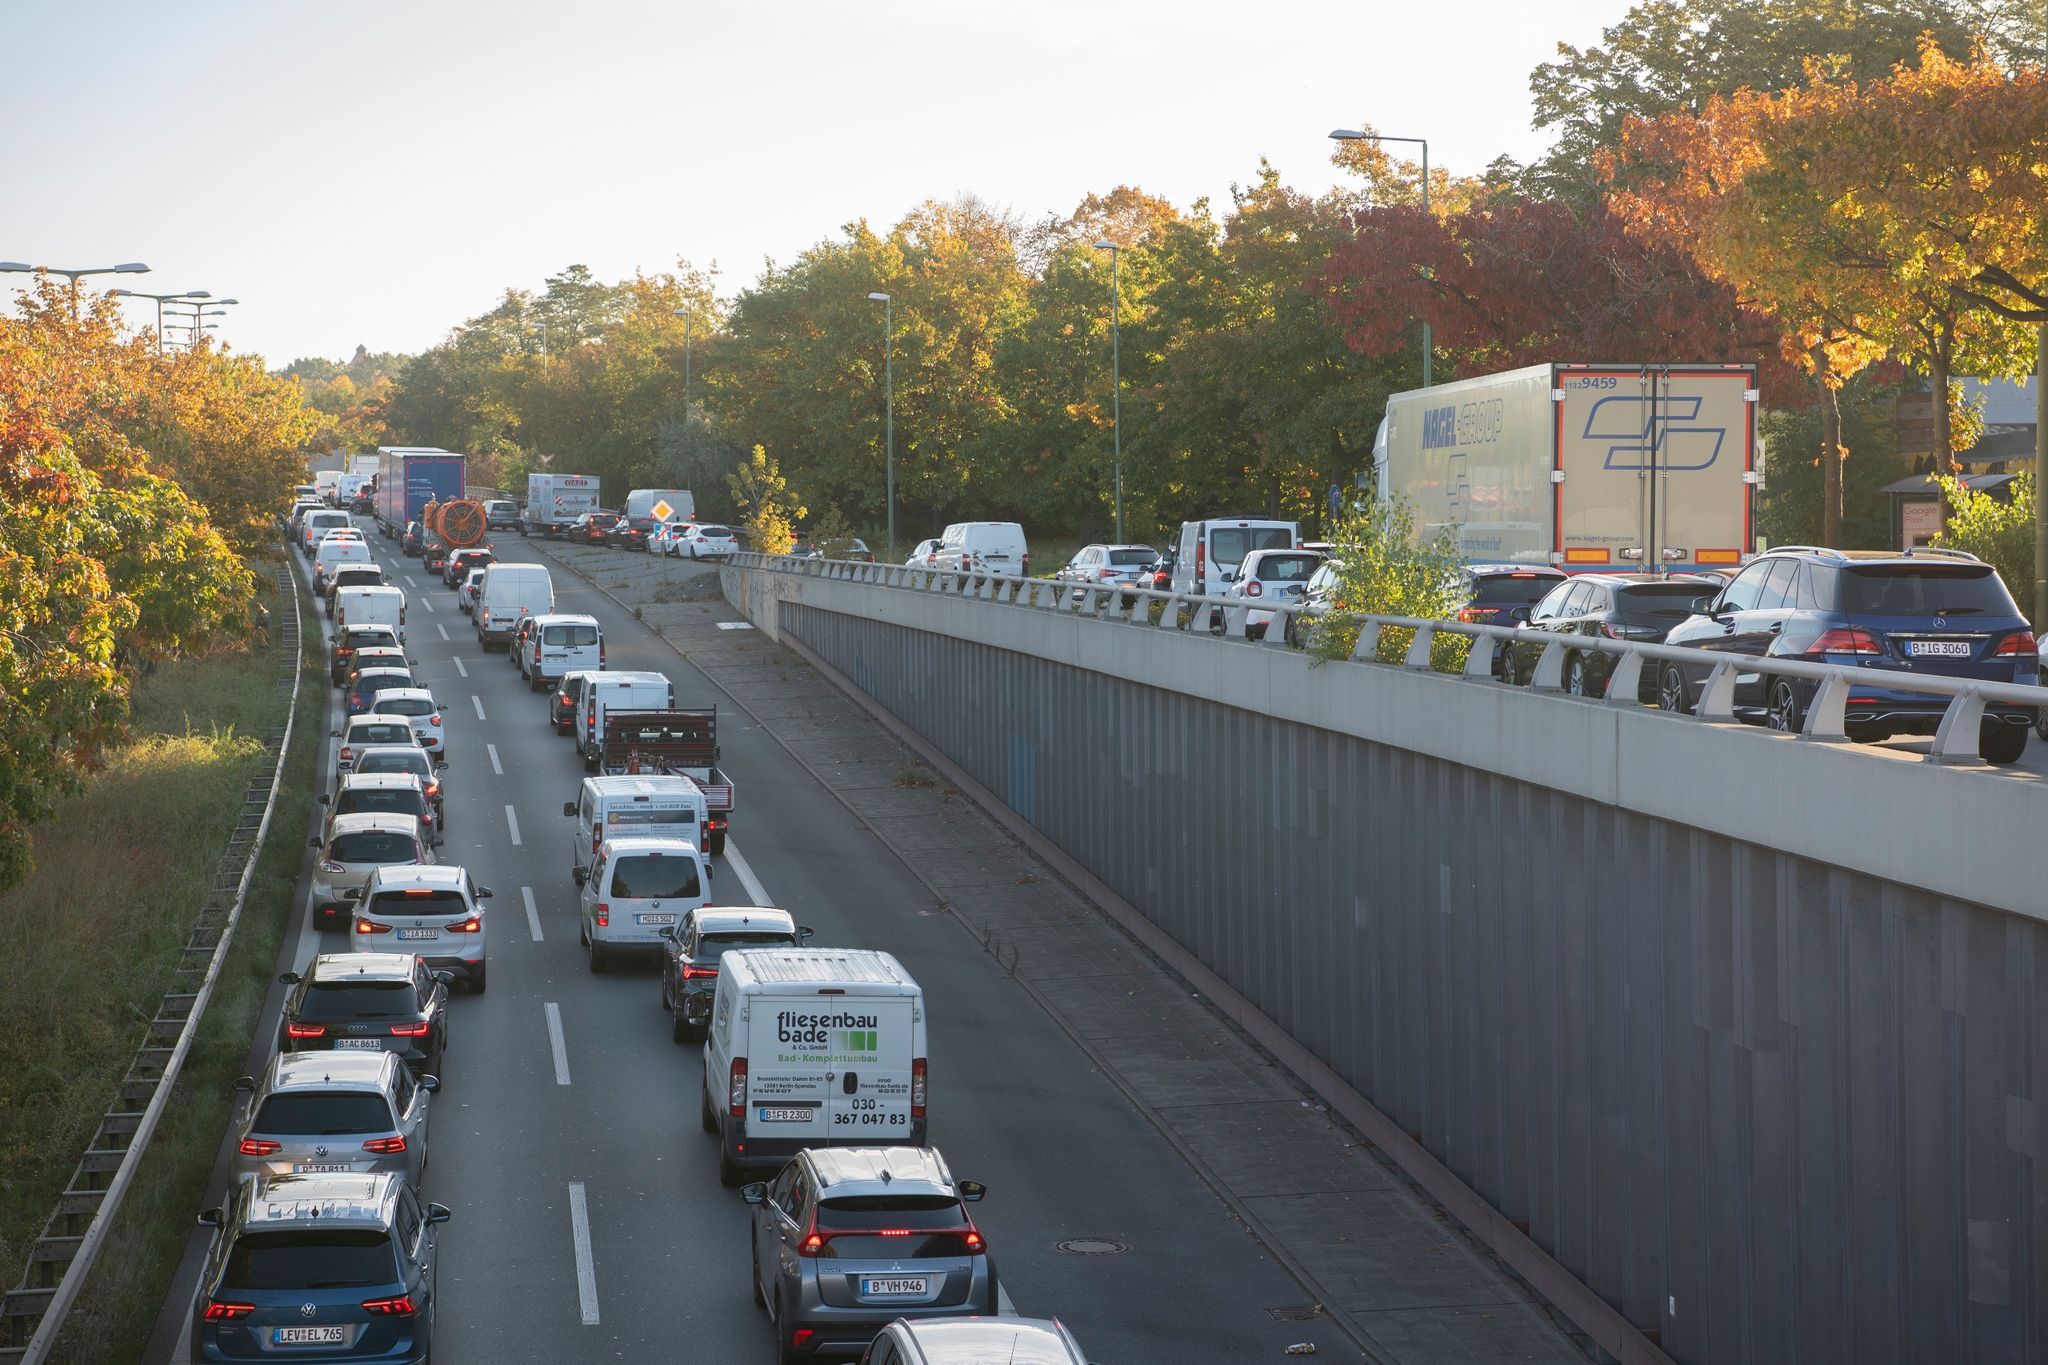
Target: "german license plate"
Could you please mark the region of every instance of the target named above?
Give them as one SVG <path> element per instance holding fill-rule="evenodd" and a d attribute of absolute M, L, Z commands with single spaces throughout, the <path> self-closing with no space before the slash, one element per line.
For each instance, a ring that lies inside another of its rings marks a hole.
<path fill-rule="evenodd" d="M 438 939 L 440 935 L 439 930 L 434 928 L 412 928 L 398 930 L 398 938 L 402 940 L 431 940 Z"/>
<path fill-rule="evenodd" d="M 353 1168 L 347 1163 L 295 1163 L 292 1168 L 293 1173 L 347 1173 Z"/>
<path fill-rule="evenodd" d="M 809 1122 L 813 1116 L 813 1110 L 806 1108 L 762 1107 L 757 1111 L 760 1122 Z"/>
<path fill-rule="evenodd" d="M 863 1277 L 861 1292 L 864 1297 L 897 1297 L 922 1296 L 928 1293 L 929 1277 Z"/>
<path fill-rule="evenodd" d="M 275 1345 L 340 1345 L 346 1343 L 346 1326 L 339 1324 L 334 1325 L 279 1327 L 273 1329 L 272 1340 Z"/>
<path fill-rule="evenodd" d="M 671 925 L 676 922 L 676 915 L 672 913 L 636 914 L 636 921 L 643 926 L 652 926 Z"/>
<path fill-rule="evenodd" d="M 1970 658 L 1972 651 L 1970 644 L 1965 641 L 1918 640 L 1910 642 L 1910 652 L 1915 656 L 1959 657 Z"/>
<path fill-rule="evenodd" d="M 383 1044 L 382 1039 L 372 1038 L 340 1038 L 335 1040 L 334 1047 L 339 1050 L 383 1050 Z"/>

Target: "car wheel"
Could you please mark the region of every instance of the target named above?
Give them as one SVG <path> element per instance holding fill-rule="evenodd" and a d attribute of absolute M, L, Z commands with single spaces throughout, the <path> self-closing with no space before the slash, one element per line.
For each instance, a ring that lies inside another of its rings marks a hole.
<path fill-rule="evenodd" d="M 487 981 L 485 964 L 479 963 L 475 970 L 467 979 L 467 992 L 473 996 L 479 996 L 485 993 Z"/>
<path fill-rule="evenodd" d="M 721 1145 L 719 1164 L 719 1178 L 722 1186 L 728 1188 L 736 1188 L 746 1182 L 746 1171 L 727 1154 Z"/>
<path fill-rule="evenodd" d="M 753 1300 L 757 1307 L 766 1308 L 767 1301 L 761 1287 L 758 1253 L 758 1245 L 754 1243 L 750 1236 L 750 1256 L 751 1266 L 750 1283 L 752 1290 Z"/>
<path fill-rule="evenodd" d="M 1566 690 L 1568 694 L 1581 697 L 1587 696 L 1587 679 L 1584 655 L 1573 654 L 1568 661 L 1566 668 Z"/>
<path fill-rule="evenodd" d="M 589 949 L 588 956 L 589 970 L 594 974 L 603 974 L 607 971 L 608 963 L 607 954 L 604 946 L 592 941 L 587 940 Z"/>
<path fill-rule="evenodd" d="M 1798 734 L 1803 726 L 1804 716 L 1792 680 L 1782 678 L 1773 681 L 1770 689 L 1766 718 L 1767 728 L 1782 733 Z"/>
<path fill-rule="evenodd" d="M 703 1131 L 708 1134 L 716 1134 L 718 1130 L 717 1116 L 711 1105 L 708 1093 L 700 1087 L 700 1121 Z"/>
<path fill-rule="evenodd" d="M 2040 708 L 2037 712 L 2037 717 L 2034 727 L 2036 732 L 2044 741 L 2048 741 L 2048 708 Z"/>
<path fill-rule="evenodd" d="M 1979 754 L 1989 763 L 2007 765 L 2019 760 L 2027 746 L 2028 730 L 2023 726 L 2000 723 L 1986 726 L 1980 731 Z"/>
<path fill-rule="evenodd" d="M 1504 645 L 1501 651 L 1500 662 L 1500 679 L 1505 686 L 1521 686 L 1515 652 L 1512 648 Z"/>
<path fill-rule="evenodd" d="M 775 1358 L 779 1365 L 804 1365 L 812 1358 L 792 1348 L 787 1321 L 786 1303 L 778 1289 L 773 1317 L 776 1334 L 776 1351 Z"/>
<path fill-rule="evenodd" d="M 1665 667 L 1659 678 L 1656 702 L 1658 709 L 1677 714 L 1688 714 L 1692 709 L 1687 700 L 1687 689 L 1682 671 L 1676 665 Z"/>

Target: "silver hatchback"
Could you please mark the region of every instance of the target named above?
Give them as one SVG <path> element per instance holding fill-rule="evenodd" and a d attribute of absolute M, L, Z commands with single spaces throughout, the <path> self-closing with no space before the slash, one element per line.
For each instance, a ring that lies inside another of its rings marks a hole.
<path fill-rule="evenodd" d="M 777 1332 L 779 1358 L 787 1365 L 823 1354 L 859 1355 L 882 1328 L 896 1319 L 998 1313 L 997 1277 L 983 1237 L 964 1206 L 983 1197 L 986 1189 L 972 1181 L 955 1181 L 937 1150 L 917 1147 L 839 1147 L 802 1150 L 772 1181 L 746 1185 L 742 1196 L 754 1207 L 751 1252 L 755 1300 L 767 1308 Z"/>
<path fill-rule="evenodd" d="M 439 1088 L 439 1078 L 427 1074 L 416 1079 L 396 1052 L 320 1052 L 277 1055 L 262 1081 L 243 1076 L 234 1085 L 250 1097 L 242 1114 L 234 1163 L 236 1177 L 322 1173 L 399 1174 L 417 1190 L 425 1167 L 429 1096 Z"/>

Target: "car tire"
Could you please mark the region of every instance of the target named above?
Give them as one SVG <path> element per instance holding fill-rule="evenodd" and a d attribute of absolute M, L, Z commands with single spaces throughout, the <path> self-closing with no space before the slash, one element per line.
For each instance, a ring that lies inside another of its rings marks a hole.
<path fill-rule="evenodd" d="M 773 1316 L 776 1335 L 776 1350 L 775 1359 L 779 1365 L 807 1365 L 812 1357 L 793 1348 L 789 1338 L 789 1331 L 785 1324 L 787 1319 L 786 1306 L 779 1289 L 776 1298 L 776 1310 Z"/>
<path fill-rule="evenodd" d="M 718 1126 L 717 1117 L 711 1105 L 708 1093 L 700 1086 L 700 1105 L 701 1109 L 700 1120 L 703 1131 L 707 1134 L 718 1134 Z"/>
<path fill-rule="evenodd" d="M 588 941 L 588 966 L 591 973 L 596 974 L 606 974 L 608 967 L 608 956 L 603 946 L 593 941 Z"/>
<path fill-rule="evenodd" d="M 2037 718 L 2034 724 L 2035 733 L 2045 741 L 2048 741 L 2048 708 L 2040 708 L 2037 712 Z"/>
<path fill-rule="evenodd" d="M 753 1300 L 756 1306 L 765 1309 L 768 1303 L 761 1287 L 758 1253 L 758 1245 L 754 1243 L 750 1235 L 750 1259 L 751 1263 L 750 1284 Z"/>
<path fill-rule="evenodd" d="M 1659 677 L 1656 703 L 1659 709 L 1676 714 L 1690 714 L 1693 709 L 1688 700 L 1687 689 L 1682 671 L 1676 665 L 1665 667 Z"/>
<path fill-rule="evenodd" d="M 726 1188 L 736 1188 L 745 1183 L 747 1172 L 726 1153 L 721 1145 L 719 1164 L 719 1177 L 721 1185 Z"/>
<path fill-rule="evenodd" d="M 2027 747 L 2028 729 L 2022 726 L 1999 723 L 1985 726 L 1980 732 L 1979 747 L 1980 756 L 1990 763 L 2003 766 L 2018 762 Z"/>
<path fill-rule="evenodd" d="M 479 996 L 485 993 L 487 982 L 486 965 L 480 963 L 473 973 L 469 975 L 466 982 L 468 993 L 473 996 Z"/>
<path fill-rule="evenodd" d="M 1790 679 L 1780 678 L 1773 681 L 1769 689 L 1765 723 L 1769 729 L 1781 733 L 1800 734 L 1804 723 L 1804 710 L 1800 704 L 1794 684 Z"/>
<path fill-rule="evenodd" d="M 1584 697 L 1589 695 L 1585 655 L 1574 653 L 1567 659 L 1565 671 L 1565 690 L 1569 695 Z"/>

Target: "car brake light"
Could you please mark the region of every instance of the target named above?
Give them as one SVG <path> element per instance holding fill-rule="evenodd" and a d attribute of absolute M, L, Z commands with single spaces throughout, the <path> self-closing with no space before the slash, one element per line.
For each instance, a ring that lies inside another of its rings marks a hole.
<path fill-rule="evenodd" d="M 269 1156 L 281 1150 L 281 1143 L 273 1140 L 250 1138 L 244 1138 L 239 1144 L 238 1153 L 245 1156 Z"/>
<path fill-rule="evenodd" d="M 338 862 L 323 859 L 319 864 L 319 870 L 323 873 L 332 875 L 346 872 L 345 866 Z"/>
<path fill-rule="evenodd" d="M 820 1233 L 813 1231 L 807 1235 L 799 1245 L 798 1252 L 800 1256 L 815 1258 L 821 1254 L 824 1243 L 824 1239 Z"/>
<path fill-rule="evenodd" d="M 364 1301 L 362 1305 L 364 1310 L 374 1315 L 393 1316 L 414 1316 L 418 1310 L 409 1293 L 393 1297 Z"/>
<path fill-rule="evenodd" d="M 1247 582 L 1245 586 L 1245 595 L 1254 597 L 1263 596 L 1263 586 L 1259 580 L 1254 579 Z"/>
<path fill-rule="evenodd" d="M 698 966 L 685 962 L 681 967 L 681 976 L 683 980 L 688 980 L 714 978 L 720 974 L 716 966 Z"/>
<path fill-rule="evenodd" d="M 438 796 L 441 789 L 439 783 L 431 783 L 425 789 L 425 794 L 430 798 Z"/>
<path fill-rule="evenodd" d="M 287 1037 L 304 1039 L 325 1037 L 328 1027 L 321 1025 L 300 1023 L 295 1022 L 287 1025 Z"/>
<path fill-rule="evenodd" d="M 728 1094 L 728 1103 L 731 1116 L 741 1118 L 745 1115 L 747 1084 L 747 1059 L 735 1057 L 730 1064 Z"/>
<path fill-rule="evenodd" d="M 209 1301 L 202 1315 L 203 1320 L 211 1322 L 215 1321 L 234 1320 L 246 1317 L 254 1312 L 255 1305 L 247 1303 L 230 1302 L 214 1299 Z"/>
<path fill-rule="evenodd" d="M 1884 651 L 1873 635 L 1864 630 L 1855 628 L 1838 628 L 1825 631 L 1805 651 L 1808 656 L 1839 654 L 1870 656 L 1882 655 Z"/>
<path fill-rule="evenodd" d="M 402 1153 L 408 1149 L 406 1139 L 402 1136 L 367 1139 L 363 1144 L 363 1149 L 368 1152 L 381 1155 Z"/>
<path fill-rule="evenodd" d="M 600 851 L 602 840 L 602 829 L 598 826 L 594 826 L 592 836 L 592 850 L 593 856 Z"/>
<path fill-rule="evenodd" d="M 350 762 L 353 757 L 352 749 L 344 745 L 339 752 L 338 758 L 340 762 L 345 763 Z"/>
<path fill-rule="evenodd" d="M 397 1037 L 422 1037 L 427 1035 L 431 1026 L 428 1020 L 420 1020 L 412 1022 L 392 1025 L 389 1030 L 391 1035 Z"/>
<path fill-rule="evenodd" d="M 966 1251 L 970 1254 L 984 1254 L 986 1250 L 986 1241 L 978 1231 L 971 1228 L 962 1235 Z"/>
<path fill-rule="evenodd" d="M 481 916 L 474 915 L 467 919 L 457 924 L 447 926 L 449 931 L 455 933 L 478 933 L 482 932 Z"/>
<path fill-rule="evenodd" d="M 1472 606 L 1468 605 L 1459 609 L 1456 617 L 1460 622 L 1471 623 L 1484 621 L 1498 614 L 1499 608 L 1495 607 Z"/>
<path fill-rule="evenodd" d="M 442 723 L 442 718 L 438 712 L 429 716 L 429 723 L 437 726 Z"/>
<path fill-rule="evenodd" d="M 594 909 L 595 922 L 598 927 L 608 927 L 609 921 L 609 910 L 608 903 L 599 902 L 595 904 Z"/>
<path fill-rule="evenodd" d="M 2007 636 L 1993 651 L 1993 657 L 2030 656 L 2037 656 L 2038 650 L 2036 639 L 2032 632 L 2020 631 Z"/>
<path fill-rule="evenodd" d="M 1106 581 L 1115 578 L 1115 570 L 1111 569 L 1104 569 L 1099 572 L 1099 579 Z"/>
<path fill-rule="evenodd" d="M 354 932 L 360 935 L 391 931 L 392 926 L 363 918 L 358 918 L 354 925 Z"/>
<path fill-rule="evenodd" d="M 601 641 L 600 646 L 600 669 L 602 670 L 605 666 L 606 655 L 605 651 L 605 647 Z"/>
<path fill-rule="evenodd" d="M 927 1059 L 921 1058 L 913 1058 L 911 1085 L 911 1114 L 913 1119 L 925 1118 L 927 1089 Z"/>

